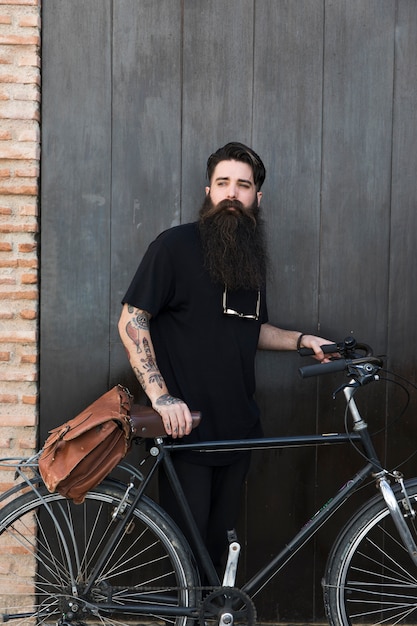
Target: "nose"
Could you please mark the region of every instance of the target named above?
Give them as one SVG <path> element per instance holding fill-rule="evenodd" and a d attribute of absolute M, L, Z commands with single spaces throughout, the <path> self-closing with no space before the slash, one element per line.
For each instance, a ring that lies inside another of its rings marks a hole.
<path fill-rule="evenodd" d="M 228 190 L 228 192 L 227 197 L 230 199 L 236 199 L 237 197 L 237 189 L 236 185 L 232 184 L 230 184 Z"/>

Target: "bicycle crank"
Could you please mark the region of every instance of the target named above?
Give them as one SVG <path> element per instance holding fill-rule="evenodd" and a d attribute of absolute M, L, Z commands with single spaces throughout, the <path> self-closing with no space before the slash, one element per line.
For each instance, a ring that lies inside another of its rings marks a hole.
<path fill-rule="evenodd" d="M 250 597 L 245 593 L 239 589 L 231 587 L 222 587 L 217 590 L 209 594 L 203 601 L 200 610 L 199 622 L 200 626 L 211 626 L 215 624 L 219 626 L 229 626 L 240 625 L 255 626 L 256 622 L 256 608 Z"/>

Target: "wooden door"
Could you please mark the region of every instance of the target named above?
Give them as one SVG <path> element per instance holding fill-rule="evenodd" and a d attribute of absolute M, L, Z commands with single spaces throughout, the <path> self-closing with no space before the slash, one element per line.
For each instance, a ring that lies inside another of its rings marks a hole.
<path fill-rule="evenodd" d="M 194 219 L 204 194 L 206 156 L 230 139 L 249 143 L 262 156 L 267 168 L 263 209 L 268 228 L 271 273 L 269 304 L 271 323 L 321 335 L 339 340 L 350 334 L 388 356 L 388 367 L 415 381 L 417 333 L 414 312 L 416 308 L 416 166 L 417 4 L 412 0 L 106 0 L 43 0 L 42 103 L 41 324 L 40 328 L 41 442 L 49 428 L 71 417 L 115 383 L 125 383 L 140 397 L 116 331 L 121 299 L 148 244 L 162 229 Z M 242 572 L 249 574 L 301 527 L 360 465 L 361 459 L 347 447 L 256 453 L 246 487 L 239 530 L 241 542 L 249 545 L 242 558 Z M 339 378 L 302 381 L 298 378 L 299 356 L 291 354 L 260 353 L 257 361 L 258 395 L 266 435 L 335 431 L 343 428 L 343 402 L 330 394 L 341 383 Z M 320 582 L 328 549 L 347 513 L 338 516 L 257 599 L 258 613 L 265 620 L 300 621 L 323 619 Z M 370 418 L 382 429 L 400 413 L 404 400 L 401 390 L 383 383 L 362 396 Z M 410 411 L 396 429 L 390 428 L 391 437 L 386 453 L 390 468 L 414 453 L 417 427 Z M 414 456 L 403 469 L 412 474 L 417 468 Z M 383 431 L 376 438 L 385 451 L 386 436 Z"/>

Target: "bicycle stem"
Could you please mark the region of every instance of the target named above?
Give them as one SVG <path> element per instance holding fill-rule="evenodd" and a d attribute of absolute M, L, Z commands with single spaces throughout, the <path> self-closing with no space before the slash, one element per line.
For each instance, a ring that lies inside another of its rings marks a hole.
<path fill-rule="evenodd" d="M 375 472 L 381 472 L 383 468 L 379 459 L 368 431 L 368 425 L 363 419 L 358 409 L 353 396 L 357 387 L 353 378 L 348 385 L 344 387 L 343 391 L 347 404 L 350 413 L 353 421 L 353 428 L 354 432 L 358 433 L 367 458 L 373 465 Z"/>
<path fill-rule="evenodd" d="M 350 412 L 354 423 L 355 430 L 367 427 L 362 418 L 358 409 L 355 401 L 353 397 L 356 387 L 354 378 L 349 382 L 349 385 L 344 387 L 343 392 Z"/>

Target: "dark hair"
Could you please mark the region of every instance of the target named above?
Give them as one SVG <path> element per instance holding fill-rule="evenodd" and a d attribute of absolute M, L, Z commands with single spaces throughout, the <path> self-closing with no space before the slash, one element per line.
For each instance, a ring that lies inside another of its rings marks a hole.
<path fill-rule="evenodd" d="M 264 165 L 260 158 L 252 149 L 241 143 L 237 142 L 230 142 L 209 156 L 207 163 L 207 177 L 210 182 L 215 168 L 219 162 L 227 160 L 234 160 L 244 162 L 251 166 L 253 172 L 254 182 L 258 192 L 260 190 L 265 179 L 266 173 Z"/>

